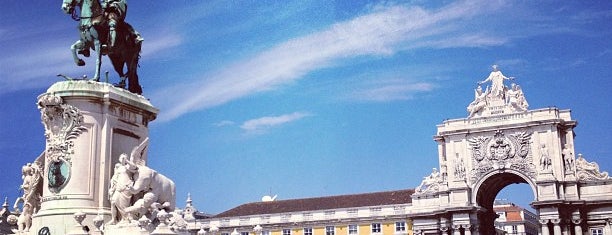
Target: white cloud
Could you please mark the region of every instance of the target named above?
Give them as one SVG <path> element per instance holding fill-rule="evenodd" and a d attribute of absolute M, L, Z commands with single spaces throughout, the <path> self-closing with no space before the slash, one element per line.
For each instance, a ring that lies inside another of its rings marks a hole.
<path fill-rule="evenodd" d="M 173 48 L 180 45 L 184 41 L 181 37 L 176 34 L 172 33 L 167 33 L 167 34 L 152 36 L 147 37 L 143 43 L 142 46 L 141 56 L 145 57 L 150 58 L 154 57 L 154 55 L 168 49 Z M 147 38 L 152 38 L 152 40 L 147 40 Z"/>
<path fill-rule="evenodd" d="M 75 41 L 43 40 L 36 42 L 25 50 L 9 52 L 0 59 L 0 75 L 3 79 L 0 80 L 0 93 L 4 93 L 24 89 L 49 87 L 52 83 L 61 80 L 55 75 L 62 73 L 72 77 L 80 77 L 86 74 L 90 79 L 94 74 L 96 52 L 91 49 L 91 56 L 88 58 L 79 55 L 87 64 L 82 67 L 77 66 L 72 59 L 72 53 L 69 46 Z M 157 37 L 150 37 L 154 39 L 143 43 L 142 55 L 149 57 L 164 50 L 178 46 L 182 43 L 182 38 L 172 34 L 168 34 Z M 112 65 L 107 56 L 103 56 L 101 72 L 101 79 L 104 80 L 104 71 L 114 72 Z M 78 39 L 78 34 L 74 32 L 74 39 Z"/>
<path fill-rule="evenodd" d="M 232 121 L 228 120 L 224 120 L 213 124 L 214 126 L 221 127 L 226 126 L 230 126 L 236 124 Z"/>
<path fill-rule="evenodd" d="M 433 84 L 421 82 L 415 83 L 399 80 L 390 81 L 360 89 L 352 93 L 350 96 L 351 99 L 365 101 L 384 102 L 402 100 L 408 100 L 413 98 L 414 93 L 419 92 L 425 92 L 430 91 L 434 88 Z"/>
<path fill-rule="evenodd" d="M 277 116 L 268 116 L 250 120 L 244 122 L 240 127 L 244 130 L 249 132 L 260 131 L 264 130 L 280 125 L 295 121 L 301 119 L 305 117 L 310 116 L 310 114 L 301 112 L 294 112 L 294 113 Z"/>
<path fill-rule="evenodd" d="M 495 4 L 474 2 L 461 2 L 461 4 L 452 4 L 437 11 L 428 11 L 418 7 L 390 6 L 376 8 L 376 11 L 345 22 L 337 23 L 326 30 L 290 40 L 261 53 L 253 57 L 226 67 L 214 73 L 203 75 L 204 79 L 195 83 L 174 85 L 154 92 L 152 97 L 166 111 L 160 115 L 160 120 L 165 121 L 173 119 L 187 113 L 219 105 L 255 93 L 272 89 L 300 78 L 307 73 L 323 68 L 330 67 L 343 60 L 360 56 L 377 55 L 391 55 L 400 50 L 428 47 L 468 47 L 492 45 L 498 45 L 504 41 L 491 36 L 481 38 L 480 33 L 472 34 L 460 31 L 459 23 L 462 19 L 493 10 Z M 429 44 L 430 41 L 435 41 L 436 45 Z"/>

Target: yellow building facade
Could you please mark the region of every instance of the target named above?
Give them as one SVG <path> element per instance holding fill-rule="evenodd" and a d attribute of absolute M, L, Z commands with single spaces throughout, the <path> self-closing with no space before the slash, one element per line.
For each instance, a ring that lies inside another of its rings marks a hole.
<path fill-rule="evenodd" d="M 244 204 L 209 218 L 198 219 L 196 224 L 201 228 L 191 228 L 195 233 L 196 229 L 199 234 L 216 235 L 413 235 L 412 228 L 412 222 L 408 216 L 408 209 L 411 205 L 411 196 L 414 190 L 399 190 L 393 191 L 299 199 L 264 201 Z"/>

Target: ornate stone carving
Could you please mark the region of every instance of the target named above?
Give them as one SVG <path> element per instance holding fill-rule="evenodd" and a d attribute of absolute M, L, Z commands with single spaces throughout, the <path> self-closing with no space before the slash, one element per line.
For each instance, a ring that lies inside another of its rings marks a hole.
<path fill-rule="evenodd" d="M 153 221 L 159 217 L 159 213 L 163 211 L 170 212 L 174 211 L 175 205 L 175 184 L 169 179 L 144 165 L 143 155 L 148 145 L 148 137 L 138 146 L 133 149 L 129 161 L 126 153 L 119 156 L 119 163 L 116 164 L 109 189 L 109 199 L 111 203 L 111 219 L 110 226 L 119 222 L 127 222 L 134 221 L 144 216 Z"/>
<path fill-rule="evenodd" d="M 551 160 L 549 152 L 545 144 L 541 144 L 540 149 L 540 158 L 539 163 L 541 168 L 540 169 L 540 173 L 552 173 L 552 160 Z"/>
<path fill-rule="evenodd" d="M 472 156 L 474 168 L 471 172 L 471 182 L 475 182 L 479 178 L 488 172 L 494 169 L 502 169 L 509 168 L 526 173 L 527 175 L 535 177 L 535 167 L 532 163 L 530 153 L 529 155 L 531 133 L 523 132 L 519 132 L 514 134 L 506 135 L 501 131 L 497 130 L 494 136 L 476 136 L 468 139 L 469 144 L 472 151 Z"/>
<path fill-rule="evenodd" d="M 45 129 L 46 146 L 45 154 L 48 163 L 47 167 L 48 187 L 52 193 L 58 193 L 66 184 L 69 180 L 71 167 L 71 159 L 74 152 L 73 148 L 74 146 L 73 140 L 79 136 L 86 129 L 83 125 L 83 117 L 79 110 L 75 107 L 64 103 L 61 97 L 56 96 L 49 94 L 45 94 L 38 99 L 38 107 L 41 112 L 41 119 Z"/>
<path fill-rule="evenodd" d="M 425 177 L 419 186 L 415 188 L 415 195 L 422 195 L 437 193 L 441 185 L 444 181 L 442 177 L 435 167 L 434 169 L 433 167 L 432 172 L 429 176 Z"/>
<path fill-rule="evenodd" d="M 455 180 L 461 181 L 459 180 L 464 180 L 466 176 L 466 169 L 465 164 L 463 158 L 460 157 L 458 153 L 456 153 L 456 157 L 454 161 L 454 174 Z"/>
<path fill-rule="evenodd" d="M 576 175 L 578 180 L 587 181 L 603 180 L 610 179 L 609 175 L 608 177 L 608 172 L 600 172 L 598 164 L 594 162 L 590 162 L 586 161 L 587 160 L 582 157 L 582 154 L 578 154 L 578 158 L 576 160 Z"/>
<path fill-rule="evenodd" d="M 47 143 L 46 155 L 48 160 L 55 162 L 63 160 L 71 162 L 71 156 L 75 151 L 71 148 L 75 145 L 72 140 L 79 136 L 86 129 L 83 125 L 83 117 L 79 110 L 76 107 L 63 103 L 62 98 L 54 95 L 47 94 L 39 98 L 38 107 L 41 112 L 41 119 L 45 128 L 45 136 Z"/>
<path fill-rule="evenodd" d="M 524 94 L 520 86 L 514 83 L 511 84 L 510 87 L 504 85 L 504 80 L 513 80 L 515 77 L 507 77 L 502 74 L 497 65 L 492 65 L 493 70 L 486 79 L 477 83 L 478 85 L 474 92 L 474 100 L 468 105 L 467 110 L 469 114 L 468 118 L 472 118 L 474 116 L 482 116 L 501 115 L 510 113 L 523 112 L 527 110 L 528 104 Z M 487 86 L 484 91 L 481 85 L 486 83 L 491 82 L 491 86 Z"/>
<path fill-rule="evenodd" d="M 565 175 L 573 175 L 575 172 L 574 159 L 574 155 L 569 144 L 565 144 L 562 153 L 563 158 Z"/>

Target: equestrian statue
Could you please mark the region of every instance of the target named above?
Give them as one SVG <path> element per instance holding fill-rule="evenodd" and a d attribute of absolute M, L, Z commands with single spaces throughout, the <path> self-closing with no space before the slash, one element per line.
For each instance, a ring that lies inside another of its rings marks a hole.
<path fill-rule="evenodd" d="M 96 67 L 94 76 L 92 80 L 96 81 L 100 80 L 101 59 L 102 55 L 107 55 L 110 59 L 121 80 L 115 86 L 125 88 L 127 78 L 127 88 L 131 93 L 142 94 L 142 89 L 139 84 L 137 70 L 143 38 L 128 23 L 124 21 L 127 11 L 127 5 L 126 0 L 105 0 L 101 3 L 97 0 L 63 0 L 62 9 L 65 13 L 70 15 L 75 21 L 79 21 L 78 28 L 80 32 L 80 39 L 71 46 L 72 55 L 75 62 L 78 66 L 84 66 L 85 62 L 77 56 L 80 54 L 89 58 L 91 48 L 96 52 Z M 78 7 L 80 10 L 80 15 L 75 11 Z M 124 67 L 128 68 L 124 73 Z"/>

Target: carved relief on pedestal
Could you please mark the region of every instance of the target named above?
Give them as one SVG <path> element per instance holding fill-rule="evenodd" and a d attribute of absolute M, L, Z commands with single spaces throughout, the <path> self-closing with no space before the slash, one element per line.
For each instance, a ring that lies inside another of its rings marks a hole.
<path fill-rule="evenodd" d="M 41 119 L 45 129 L 46 146 L 45 154 L 47 161 L 47 167 L 48 187 L 52 193 L 57 193 L 65 186 L 69 179 L 72 161 L 71 158 L 74 153 L 73 149 L 74 145 L 73 140 L 87 129 L 83 126 L 83 117 L 80 111 L 72 105 L 64 104 L 62 98 L 54 95 L 46 94 L 38 98 L 38 107 L 41 112 Z"/>
<path fill-rule="evenodd" d="M 603 180 L 610 179 L 608 172 L 600 172 L 598 164 L 594 162 L 590 162 L 586 161 L 587 160 L 582 157 L 582 154 L 578 154 L 578 158 L 576 160 L 576 175 L 578 180 L 586 181 L 590 181 Z"/>
<path fill-rule="evenodd" d="M 488 172 L 495 169 L 501 169 L 510 168 L 524 173 L 531 177 L 535 177 L 535 166 L 532 162 L 530 151 L 530 145 L 531 133 L 523 132 L 519 132 L 514 134 L 506 135 L 501 131 L 497 130 L 494 136 L 476 136 L 468 139 L 472 152 L 472 156 L 473 168 L 470 174 L 470 181 L 473 183 Z"/>

